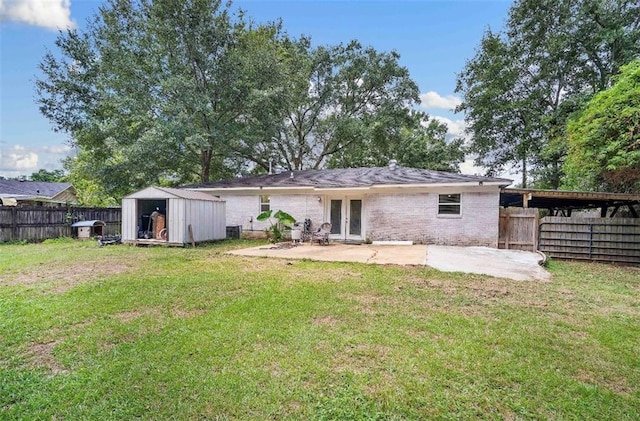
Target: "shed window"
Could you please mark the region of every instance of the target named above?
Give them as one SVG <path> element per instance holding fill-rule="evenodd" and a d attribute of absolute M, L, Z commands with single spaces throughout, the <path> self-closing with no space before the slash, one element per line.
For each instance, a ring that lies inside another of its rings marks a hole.
<path fill-rule="evenodd" d="M 266 195 L 261 195 L 260 198 L 260 212 L 270 211 L 270 196 Z"/>
<path fill-rule="evenodd" d="M 438 200 L 438 215 L 461 215 L 461 194 L 440 194 Z"/>

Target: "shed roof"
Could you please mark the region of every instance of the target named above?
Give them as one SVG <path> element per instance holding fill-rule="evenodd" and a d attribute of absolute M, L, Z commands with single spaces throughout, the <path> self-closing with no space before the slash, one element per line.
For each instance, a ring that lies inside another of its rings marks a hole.
<path fill-rule="evenodd" d="M 124 198 L 135 199 L 148 199 L 171 198 L 180 198 L 194 200 L 217 201 L 222 201 L 222 200 L 206 193 L 196 191 L 192 191 L 174 188 L 151 186 L 127 196 Z"/>
<path fill-rule="evenodd" d="M 223 180 L 219 181 L 181 186 L 185 188 L 195 189 L 202 188 L 213 189 L 236 188 L 292 188 L 301 187 L 324 188 L 346 188 L 369 187 L 379 185 L 439 185 L 473 183 L 473 184 L 488 183 L 506 186 L 510 184 L 512 180 L 501 178 L 487 177 L 413 168 L 399 167 L 392 169 L 385 167 L 367 167 L 362 168 L 325 169 L 321 170 L 286 171 L 279 174 L 263 175 Z"/>
<path fill-rule="evenodd" d="M 71 183 L 48 182 L 9 180 L 0 180 L 0 196 L 23 197 L 29 197 L 52 198 L 66 190 L 72 187 Z"/>

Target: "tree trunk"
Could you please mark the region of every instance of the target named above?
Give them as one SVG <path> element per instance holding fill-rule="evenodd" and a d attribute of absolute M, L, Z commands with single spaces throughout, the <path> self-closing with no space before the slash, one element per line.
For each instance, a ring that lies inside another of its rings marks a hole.
<path fill-rule="evenodd" d="M 523 158 L 522 161 L 522 188 L 527 188 L 527 169 L 526 158 Z"/>
<path fill-rule="evenodd" d="M 200 176 L 201 182 L 209 182 L 210 180 L 211 167 L 212 155 L 212 151 L 209 149 L 201 151 L 201 167 Z"/>

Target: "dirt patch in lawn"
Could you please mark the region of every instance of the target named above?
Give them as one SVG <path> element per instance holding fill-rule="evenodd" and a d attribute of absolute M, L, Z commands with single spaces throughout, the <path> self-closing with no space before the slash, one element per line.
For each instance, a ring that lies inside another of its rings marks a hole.
<path fill-rule="evenodd" d="M 36 266 L 27 268 L 19 273 L 4 275 L 0 280 L 0 285 L 9 286 L 39 286 L 44 285 L 49 287 L 49 292 L 56 293 L 63 293 L 79 285 L 107 276 L 115 275 L 130 271 L 138 267 L 138 261 L 123 261 L 122 257 L 114 256 L 105 256 L 99 259 L 70 262 L 58 262 L 42 263 Z"/>
<path fill-rule="evenodd" d="M 173 308 L 171 312 L 174 317 L 187 319 L 188 318 L 196 317 L 202 315 L 206 313 L 206 309 L 196 309 L 186 310 L 177 308 Z"/>
<path fill-rule="evenodd" d="M 339 324 L 339 320 L 331 316 L 327 316 L 325 317 L 317 317 L 313 319 L 313 324 L 319 326 L 324 325 L 328 325 L 332 326 L 337 324 L 338 322 Z"/>
<path fill-rule="evenodd" d="M 350 372 L 355 374 L 359 374 L 367 372 L 378 372 L 380 367 L 384 366 L 392 350 L 390 347 L 376 344 L 356 344 L 349 345 L 336 354 L 331 363 L 333 371 L 341 373 L 346 372 Z"/>
<path fill-rule="evenodd" d="M 116 313 L 113 315 L 123 323 L 128 323 L 141 317 L 150 315 L 159 316 L 161 312 L 157 309 L 153 308 L 142 308 L 140 309 Z"/>
<path fill-rule="evenodd" d="M 61 374 L 67 372 L 54 358 L 53 351 L 58 342 L 55 341 L 44 343 L 29 343 L 27 351 L 27 358 L 31 366 L 39 368 L 46 368 L 54 374 Z"/>

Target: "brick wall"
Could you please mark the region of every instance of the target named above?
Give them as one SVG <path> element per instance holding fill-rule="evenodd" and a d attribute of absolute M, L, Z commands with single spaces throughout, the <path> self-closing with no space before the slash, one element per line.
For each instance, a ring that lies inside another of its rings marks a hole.
<path fill-rule="evenodd" d="M 419 243 L 426 243 L 426 228 L 430 218 L 426 211 L 428 204 L 429 194 L 423 193 L 421 194 L 391 194 L 366 196 L 364 204 L 365 212 L 365 223 L 366 237 L 372 240 L 384 241 L 391 240 L 409 240 Z"/>
<path fill-rule="evenodd" d="M 438 193 L 375 194 L 364 197 L 364 212 L 363 221 L 364 237 L 373 240 L 408 240 L 424 244 L 431 244 L 497 247 L 499 214 L 499 192 L 497 188 L 493 191 L 461 193 L 461 215 L 451 216 L 438 216 Z M 301 222 L 307 217 L 312 220 L 315 229 L 325 220 L 324 212 L 325 198 L 318 202 L 318 194 L 271 195 L 271 210 L 283 210 Z M 255 221 L 260 211 L 258 195 L 220 195 L 226 204 L 227 225 L 242 225 L 244 231 L 253 230 L 264 230 L 270 223 Z"/>
<path fill-rule="evenodd" d="M 262 222 L 255 220 L 260 213 L 260 203 L 259 195 L 220 195 L 220 198 L 226 201 L 226 225 L 242 225 L 243 231 L 256 230 L 265 230 L 270 224 L 268 221 Z M 274 211 L 281 210 L 290 214 L 299 222 L 303 222 L 305 218 L 310 218 L 315 226 L 319 226 L 323 221 L 323 204 L 317 200 L 318 195 L 272 195 L 270 198 L 270 208 Z"/>
<path fill-rule="evenodd" d="M 299 222 L 303 222 L 307 218 L 311 219 L 314 228 L 316 228 L 323 223 L 323 202 L 318 200 L 319 195 L 289 195 L 271 196 L 271 207 L 274 211 L 281 210 L 290 214 Z"/>
<path fill-rule="evenodd" d="M 438 193 L 373 195 L 366 198 L 366 237 L 372 240 L 411 240 L 418 243 L 447 245 L 482 246 L 497 247 L 499 212 L 499 191 L 483 193 L 469 192 L 461 193 L 461 216 L 438 216 Z"/>
<path fill-rule="evenodd" d="M 431 195 L 427 211 L 432 217 L 428 226 L 427 243 L 451 245 L 478 246 L 485 246 L 497 248 L 499 231 L 499 191 L 479 193 L 473 192 L 461 193 L 461 215 L 456 218 L 437 216 L 438 200 L 438 194 Z"/>

